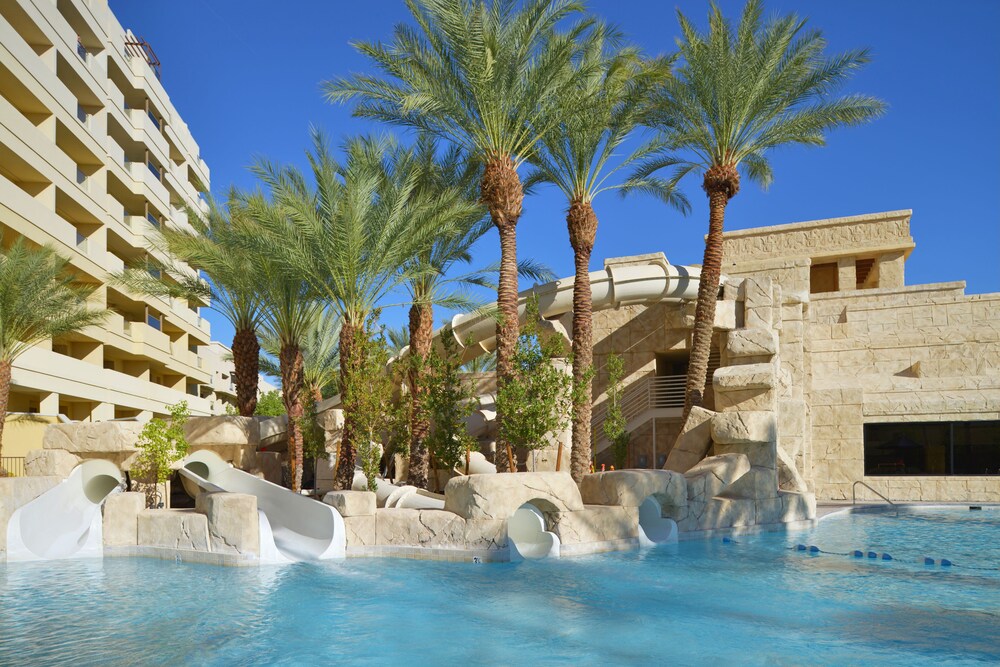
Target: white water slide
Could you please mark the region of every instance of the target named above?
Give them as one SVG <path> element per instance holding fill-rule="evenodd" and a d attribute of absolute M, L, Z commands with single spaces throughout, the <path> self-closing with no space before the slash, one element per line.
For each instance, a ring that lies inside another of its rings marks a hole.
<path fill-rule="evenodd" d="M 260 538 L 261 560 L 270 561 L 318 560 L 344 557 L 346 544 L 344 520 L 336 509 L 235 468 L 211 451 L 199 450 L 181 461 L 179 470 L 188 494 L 195 497 L 199 491 L 214 492 L 221 491 L 253 495 L 257 498 Z"/>
<path fill-rule="evenodd" d="M 630 305 L 692 301 L 696 299 L 700 278 L 700 267 L 674 266 L 660 253 L 646 258 L 643 263 L 632 265 L 620 265 L 611 260 L 603 269 L 589 273 L 594 312 Z M 450 325 L 463 361 L 468 361 L 494 349 L 496 324 L 493 314 L 495 303 L 473 313 L 455 315 Z M 523 290 L 519 295 L 519 318 L 523 321 L 529 297 L 537 296 L 540 314 L 544 319 L 553 320 L 572 312 L 573 276 Z M 444 328 L 435 332 L 435 343 L 439 345 Z"/>
<path fill-rule="evenodd" d="M 7 561 L 24 561 L 103 556 L 102 521 L 101 507 L 105 499 L 119 488 L 122 481 L 120 472 L 114 464 L 101 460 L 91 460 L 76 466 L 68 477 L 53 488 L 16 510 L 7 524 Z"/>

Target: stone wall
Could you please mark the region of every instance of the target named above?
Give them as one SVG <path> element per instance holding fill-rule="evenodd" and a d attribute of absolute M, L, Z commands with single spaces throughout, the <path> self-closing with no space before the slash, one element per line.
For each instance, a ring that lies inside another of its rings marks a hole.
<path fill-rule="evenodd" d="M 903 421 L 1000 420 L 1000 294 L 963 296 L 963 283 L 942 284 L 813 296 L 808 336 L 813 375 L 810 402 L 812 407 L 813 473 L 818 494 L 825 499 L 850 500 L 853 481 L 863 479 L 894 500 L 986 501 L 1000 490 L 998 477 L 969 478 L 949 477 L 864 477 L 864 424 Z"/>
<path fill-rule="evenodd" d="M 965 296 L 963 282 L 904 287 L 904 262 L 914 245 L 909 233 L 909 210 L 885 213 L 726 232 L 724 271 L 732 277 L 772 278 L 782 289 L 779 329 L 780 376 L 779 441 L 822 500 L 850 500 L 852 483 L 862 479 L 896 500 L 985 500 L 1000 483 L 995 478 L 902 477 L 864 478 L 864 424 L 897 421 L 1000 420 L 1000 294 Z M 817 262 L 835 262 L 839 273 L 840 291 L 810 295 L 810 266 Z M 866 289 L 857 289 L 859 259 L 874 258 Z"/>

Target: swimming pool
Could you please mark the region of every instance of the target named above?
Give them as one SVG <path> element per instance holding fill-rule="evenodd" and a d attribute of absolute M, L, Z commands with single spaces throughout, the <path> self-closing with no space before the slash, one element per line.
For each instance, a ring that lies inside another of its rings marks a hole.
<path fill-rule="evenodd" d="M 409 664 L 641 664 L 668 659 L 675 664 L 979 664 L 1000 662 L 1000 570 L 972 570 L 969 566 L 1000 568 L 1000 507 L 976 512 L 963 509 L 916 509 L 898 514 L 841 514 L 828 517 L 807 531 L 684 543 L 645 551 L 550 561 L 482 565 L 381 559 L 238 569 L 139 559 L 82 560 L 0 565 L 0 664 L 305 664 L 331 662 L 372 665 L 401 660 Z M 892 553 L 892 562 L 795 551 L 799 543 L 845 553 L 856 549 Z M 953 559 L 952 568 L 922 565 L 924 556 Z"/>

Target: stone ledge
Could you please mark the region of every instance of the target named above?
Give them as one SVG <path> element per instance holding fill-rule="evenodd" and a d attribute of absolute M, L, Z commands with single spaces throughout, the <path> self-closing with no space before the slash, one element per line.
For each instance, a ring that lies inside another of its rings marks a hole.
<path fill-rule="evenodd" d="M 368 491 L 349 491 L 332 491 L 325 494 L 323 498 L 324 503 L 331 506 L 339 512 L 342 517 L 373 516 L 376 510 L 376 493 Z"/>
<path fill-rule="evenodd" d="M 234 567 L 260 566 L 260 560 L 254 556 L 226 553 L 216 553 L 203 551 L 146 546 L 128 546 L 126 547 L 105 547 L 104 556 L 109 558 L 140 557 L 179 562 Z"/>
<path fill-rule="evenodd" d="M 648 496 L 655 496 L 662 506 L 678 506 L 685 505 L 687 500 L 685 479 L 681 473 L 667 470 L 617 470 L 585 475 L 581 484 L 581 495 L 584 503 L 590 505 L 638 507 Z"/>
<path fill-rule="evenodd" d="M 772 363 L 756 363 L 721 367 L 714 372 L 712 382 L 714 391 L 719 392 L 753 389 L 766 389 L 773 388 L 776 383 L 776 372 Z"/>
<path fill-rule="evenodd" d="M 758 444 L 775 442 L 777 433 L 775 413 L 770 411 L 740 411 L 734 412 L 719 413 L 713 417 L 711 431 L 713 441 L 718 444 Z"/>
<path fill-rule="evenodd" d="M 766 356 L 773 356 L 777 351 L 777 336 L 773 330 L 761 329 L 738 329 L 728 333 L 725 349 L 728 355 L 735 358 Z"/>
<path fill-rule="evenodd" d="M 138 542 L 140 547 L 157 547 L 178 550 L 209 552 L 209 534 L 207 517 L 192 510 L 147 510 L 138 513 Z"/>
<path fill-rule="evenodd" d="M 530 472 L 526 473 L 507 473 L 472 475 L 454 478 L 445 486 L 445 509 L 467 519 L 508 519 L 524 503 L 535 501 L 541 511 L 574 511 L 583 509 L 583 504 L 578 487 L 568 473 L 558 472 Z"/>

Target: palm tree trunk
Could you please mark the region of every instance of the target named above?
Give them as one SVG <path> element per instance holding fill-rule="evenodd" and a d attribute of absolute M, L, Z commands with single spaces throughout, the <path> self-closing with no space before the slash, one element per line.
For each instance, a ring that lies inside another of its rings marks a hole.
<path fill-rule="evenodd" d="M 257 400 L 259 365 L 259 354 L 260 348 L 255 330 L 251 328 L 237 328 L 234 335 L 232 346 L 234 365 L 233 374 L 237 397 L 237 406 L 240 415 L 245 417 L 254 416 Z"/>
<path fill-rule="evenodd" d="M 302 400 L 304 381 L 303 358 L 300 346 L 293 344 L 285 344 L 280 350 L 279 357 L 282 385 L 282 394 L 287 414 L 287 442 L 289 466 L 291 477 L 292 490 L 297 493 L 301 490 L 303 467 L 303 439 L 302 422 L 305 412 Z"/>
<path fill-rule="evenodd" d="M 729 200 L 735 195 L 739 188 L 739 176 L 734 168 L 714 167 L 706 172 L 704 186 L 709 198 L 710 212 L 709 228 L 701 271 L 685 392 L 685 404 L 680 423 L 684 424 L 693 406 L 701 406 L 703 402 L 720 281 L 723 247 L 723 233 L 725 210 Z"/>
<path fill-rule="evenodd" d="M 498 285 L 497 358 L 497 382 L 499 387 L 514 375 L 513 359 L 519 333 L 518 302 L 518 276 L 516 246 L 516 226 L 522 211 L 523 199 L 523 188 L 513 161 L 510 157 L 489 159 L 485 167 L 481 182 L 481 200 L 488 207 L 492 222 L 498 229 L 501 246 L 500 272 Z M 515 470 L 510 444 L 504 439 L 502 426 L 503 415 L 498 413 L 497 470 L 506 469 Z"/>
<path fill-rule="evenodd" d="M 410 420 L 411 440 L 407 483 L 418 488 L 428 489 L 428 453 L 426 442 L 430 428 L 426 405 L 428 362 L 433 332 L 433 306 L 429 303 L 414 303 L 409 310 L 409 322 L 411 365 L 409 369 L 409 378 L 411 407 Z"/>
<path fill-rule="evenodd" d="M 593 303 L 589 274 L 589 263 L 595 240 L 598 221 L 590 202 L 572 202 L 567 214 L 567 223 L 571 244 L 574 250 L 575 275 L 573 297 L 573 369 L 574 397 L 572 421 L 571 475 L 578 484 L 589 471 L 591 454 L 591 425 L 592 407 L 591 374 L 593 359 L 592 320 Z"/>
<path fill-rule="evenodd" d="M 12 371 L 12 362 L 8 360 L 2 360 L 0 363 L 0 455 L 2 455 L 3 435 L 5 419 L 7 415 Z"/>
<path fill-rule="evenodd" d="M 334 479 L 334 488 L 338 490 L 349 490 L 352 486 L 356 462 L 356 451 L 354 446 L 353 419 L 354 411 L 352 402 L 348 397 L 347 389 L 351 384 L 353 375 L 358 365 L 357 352 L 357 337 L 360 333 L 354 323 L 345 319 L 340 332 L 340 391 L 344 420 L 335 468 Z"/>

